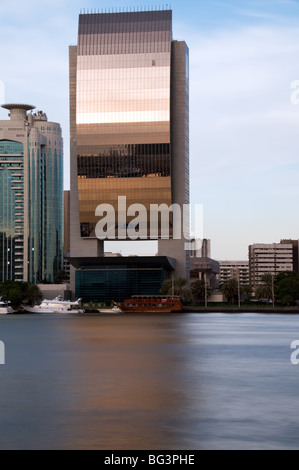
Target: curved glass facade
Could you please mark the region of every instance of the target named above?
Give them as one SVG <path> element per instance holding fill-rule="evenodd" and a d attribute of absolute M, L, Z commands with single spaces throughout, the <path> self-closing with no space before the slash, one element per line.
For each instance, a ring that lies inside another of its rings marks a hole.
<path fill-rule="evenodd" d="M 76 134 L 80 223 L 82 237 L 95 237 L 95 226 L 99 219 L 95 215 L 96 206 L 103 203 L 112 204 L 117 215 L 117 206 L 118 196 L 127 196 L 127 206 L 138 203 L 148 208 L 150 204 L 166 204 L 170 206 L 172 202 L 171 179 L 170 110 L 172 17 L 172 11 L 147 12 L 80 15 L 77 55 L 76 99 Z M 133 218 L 127 218 L 127 224 Z"/>
<path fill-rule="evenodd" d="M 48 122 L 45 114 L 41 111 L 36 114 L 26 112 L 35 108 L 28 105 L 11 104 L 2 106 L 11 111 L 9 121 L 1 121 L 0 136 L 0 282 L 6 280 L 27 281 L 37 283 L 44 281 L 51 282 L 55 281 L 55 275 L 63 266 L 63 145 L 60 124 Z"/>
<path fill-rule="evenodd" d="M 24 151 L 22 143 L 8 140 L 0 140 L 0 186 L 1 190 L 0 211 L 0 283 L 7 279 L 16 280 L 23 280 L 23 264 L 24 242 L 23 228 L 24 220 Z"/>
<path fill-rule="evenodd" d="M 31 176 L 31 192 L 30 197 L 31 203 L 30 218 L 31 224 L 29 255 L 31 258 L 30 267 L 30 278 L 39 281 L 44 280 L 48 282 L 54 282 L 56 273 L 63 268 L 63 145 L 60 125 L 55 123 L 35 120 L 35 125 L 39 132 L 43 137 L 43 145 L 37 147 L 34 141 L 31 142 L 31 164 L 30 168 Z"/>

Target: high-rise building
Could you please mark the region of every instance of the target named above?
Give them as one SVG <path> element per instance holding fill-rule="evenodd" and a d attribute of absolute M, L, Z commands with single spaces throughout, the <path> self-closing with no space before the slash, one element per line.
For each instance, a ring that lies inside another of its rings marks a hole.
<path fill-rule="evenodd" d="M 64 253 L 63 268 L 65 274 L 64 281 L 68 283 L 69 283 L 70 279 L 70 264 L 69 260 L 70 250 L 70 191 L 65 189 L 64 194 L 64 240 L 63 249 Z"/>
<path fill-rule="evenodd" d="M 44 280 L 53 282 L 57 271 L 62 270 L 63 254 L 63 144 L 61 128 L 59 124 L 48 121 L 45 113 L 41 111 L 32 114 L 33 106 L 20 104 L 9 104 L 1 106 L 9 111 L 10 120 L 0 120 L 0 282 L 5 280 L 26 281 L 38 283 Z"/>
<path fill-rule="evenodd" d="M 169 217 L 169 239 L 163 237 L 161 221 L 172 203 L 181 207 L 189 202 L 189 53 L 185 42 L 172 41 L 172 10 L 94 14 L 80 14 L 79 20 L 78 45 L 70 47 L 70 120 L 71 142 L 70 259 L 72 265 L 79 269 L 71 274 L 72 287 L 77 286 L 76 293 L 80 296 L 84 275 L 82 268 L 94 279 L 98 276 L 98 283 L 103 289 L 104 281 L 98 272 L 106 267 L 96 269 L 95 265 L 103 263 L 104 246 L 96 231 L 99 215 L 96 211 L 99 204 L 107 204 L 115 210 L 115 240 L 129 239 L 127 230 L 141 205 L 146 208 L 146 218 L 139 223 L 145 228 L 145 237 L 150 239 L 149 212 L 153 205 L 164 205 L 157 223 L 158 255 L 155 260 L 158 270 L 175 269 L 176 276 L 188 277 L 188 253 L 185 249 L 184 228 L 181 215 L 181 237 L 173 236 L 173 218 Z M 120 214 L 119 197 L 125 206 L 125 215 Z M 122 260 L 128 270 L 132 260 Z M 153 261 L 146 259 L 144 266 L 152 265 Z M 134 208 L 133 213 L 126 213 L 128 207 Z M 157 282 L 151 292 L 157 294 Z M 176 258 L 168 263 L 164 258 Z M 160 284 L 163 279 L 163 274 L 159 278 Z M 106 276 L 105 282 L 111 282 Z"/>
<path fill-rule="evenodd" d="M 261 277 L 265 274 L 270 274 L 274 276 L 285 271 L 293 271 L 294 267 L 293 260 L 293 243 L 282 242 L 281 243 L 265 244 L 255 244 L 249 246 L 249 274 L 251 287 L 255 287 L 261 283 Z"/>

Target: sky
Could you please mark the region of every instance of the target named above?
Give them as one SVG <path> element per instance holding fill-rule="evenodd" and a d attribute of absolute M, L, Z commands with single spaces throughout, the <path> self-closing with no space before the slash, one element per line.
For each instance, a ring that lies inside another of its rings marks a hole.
<path fill-rule="evenodd" d="M 62 126 L 64 141 L 64 187 L 69 190 L 69 102 L 68 79 L 68 47 L 77 41 L 78 16 L 80 12 L 171 8 L 173 12 L 173 37 L 177 40 L 186 40 L 190 50 L 190 168 L 191 202 L 203 206 L 203 237 L 211 239 L 212 257 L 219 260 L 243 260 L 248 258 L 248 245 L 255 243 L 272 243 L 284 238 L 299 239 L 299 38 L 299 0 L 227 0 L 221 1 L 205 0 L 173 0 L 168 4 L 137 1 L 58 0 L 0 0 L 0 102 L 31 104 L 47 113 L 49 121 L 59 122 Z M 0 119 L 8 119 L 6 110 L 0 109 Z"/>

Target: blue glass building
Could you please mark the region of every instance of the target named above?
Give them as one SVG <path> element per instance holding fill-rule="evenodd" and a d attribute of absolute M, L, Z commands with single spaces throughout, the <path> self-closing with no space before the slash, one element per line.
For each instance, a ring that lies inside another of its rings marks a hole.
<path fill-rule="evenodd" d="M 34 106 L 15 104 L 10 104 L 1 106 L 10 111 L 10 121 L 0 121 L 0 282 L 6 280 L 25 281 L 38 283 L 42 281 L 54 282 L 55 274 L 63 267 L 63 144 L 61 128 L 58 123 L 48 122 L 46 114 L 41 111 L 33 113 Z"/>

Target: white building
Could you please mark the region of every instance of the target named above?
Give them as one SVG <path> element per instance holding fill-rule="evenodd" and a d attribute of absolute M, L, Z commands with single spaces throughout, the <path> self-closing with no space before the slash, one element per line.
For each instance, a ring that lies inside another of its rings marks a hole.
<path fill-rule="evenodd" d="M 253 287 L 260 284 L 262 275 L 269 273 L 274 276 L 281 272 L 288 271 L 293 271 L 293 243 L 274 243 L 272 244 L 254 244 L 249 246 L 249 273 L 250 285 Z"/>
<path fill-rule="evenodd" d="M 222 284 L 233 278 L 240 280 L 240 285 L 249 285 L 249 262 L 245 260 L 241 261 L 233 261 L 219 261 L 220 271 L 219 276 L 219 280 L 220 284 Z"/>

